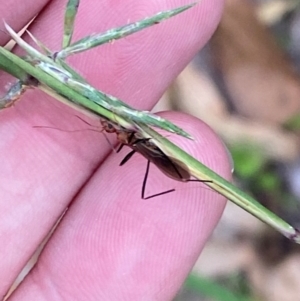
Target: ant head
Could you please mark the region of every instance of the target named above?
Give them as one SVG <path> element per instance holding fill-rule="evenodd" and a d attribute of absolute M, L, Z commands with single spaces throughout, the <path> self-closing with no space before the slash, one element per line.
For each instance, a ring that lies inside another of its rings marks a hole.
<path fill-rule="evenodd" d="M 115 125 L 112 123 L 106 120 L 102 119 L 100 120 L 102 121 L 100 121 L 104 131 L 106 131 L 108 133 L 113 133 L 117 131 Z"/>

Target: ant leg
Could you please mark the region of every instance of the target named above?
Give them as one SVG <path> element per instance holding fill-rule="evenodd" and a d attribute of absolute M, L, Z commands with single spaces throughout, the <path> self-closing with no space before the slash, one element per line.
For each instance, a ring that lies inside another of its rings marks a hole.
<path fill-rule="evenodd" d="M 119 153 L 122 149 L 124 145 L 122 142 L 117 150 L 117 153 Z"/>
<path fill-rule="evenodd" d="M 151 199 L 151 198 L 166 194 L 175 191 L 175 189 L 171 189 L 167 191 L 162 192 L 146 197 L 145 198 L 145 193 L 146 185 L 149 173 L 150 166 L 150 162 L 148 159 L 147 164 L 146 171 L 144 176 L 144 180 L 143 180 L 141 196 L 143 200 Z"/>
<path fill-rule="evenodd" d="M 93 125 L 82 118 L 80 116 L 76 115 L 74 116 L 76 117 L 84 123 L 92 127 L 94 127 L 94 125 Z"/>
<path fill-rule="evenodd" d="M 133 154 L 137 151 L 133 150 L 131 152 L 126 155 L 119 165 L 120 166 L 124 165 L 133 155 Z M 124 144 L 120 145 L 123 146 L 123 145 Z"/>

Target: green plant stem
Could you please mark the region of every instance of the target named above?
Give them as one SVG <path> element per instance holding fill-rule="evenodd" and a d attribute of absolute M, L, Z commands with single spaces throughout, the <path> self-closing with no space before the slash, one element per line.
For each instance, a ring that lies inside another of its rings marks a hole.
<path fill-rule="evenodd" d="M 300 236 L 298 230 L 297 230 L 279 217 L 267 209 L 254 199 L 214 172 L 181 149 L 170 141 L 159 134 L 155 131 L 143 125 L 139 125 L 142 130 L 150 136 L 148 137 L 154 138 L 155 144 L 167 155 L 178 160 L 187 166 L 192 176 L 200 180 L 212 181 L 203 183 L 208 186 L 239 206 L 265 223 L 274 228 L 288 238 L 300 244 Z"/>
<path fill-rule="evenodd" d="M 53 77 L 38 69 L 2 47 L 0 47 L 0 68 L 26 83 L 29 77 L 29 75 L 38 80 L 40 88 L 45 92 L 72 107 L 83 112 L 88 111 L 88 115 L 102 116 L 110 120 L 114 120 L 122 126 L 125 127 L 130 127 L 129 123 L 124 119 L 116 115 L 112 112 L 91 101 L 73 90 Z"/>

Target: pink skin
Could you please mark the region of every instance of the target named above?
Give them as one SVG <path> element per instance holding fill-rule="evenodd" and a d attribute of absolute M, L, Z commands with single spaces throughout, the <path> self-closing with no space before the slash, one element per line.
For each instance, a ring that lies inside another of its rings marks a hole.
<path fill-rule="evenodd" d="M 126 151 L 108 156 L 110 147 L 100 133 L 86 131 L 71 134 L 52 130 L 32 128 L 33 125 L 50 125 L 63 129 L 87 128 L 84 124 L 76 118 L 73 110 L 55 101 L 38 91 L 29 91 L 14 107 L 0 112 L 0 179 L 0 243 L 1 247 L 0 268 L 0 296 L 4 295 L 21 269 L 67 206 L 72 202 L 69 210 L 47 245 L 35 268 L 9 300 L 169 300 L 174 296 L 190 270 L 221 215 L 225 204 L 224 198 L 197 183 L 180 183 L 169 179 L 152 166 L 147 187 L 147 195 L 172 188 L 176 188 L 176 192 L 149 200 L 142 200 L 140 194 L 146 162 L 140 155 L 136 155 L 123 167 L 118 166 Z M 169 84 L 195 54 L 207 41 L 215 29 L 220 18 L 223 0 L 203 0 L 195 8 L 150 29 L 86 53 L 72 57 L 71 61 L 95 86 L 122 99 L 139 109 L 150 109 Z M 121 0 L 82 0 L 76 28 L 75 40 L 92 32 L 98 32 L 168 9 L 190 3 L 186 0 Z M 192 141 L 172 135 L 167 135 L 173 140 L 222 176 L 230 179 L 230 167 L 226 153 L 221 142 L 207 126 L 197 119 L 178 113 L 169 112 L 163 114 L 193 135 L 196 140 Z M 60 48 L 63 9 L 66 1 L 50 1 L 29 30 L 54 51 Z M 19 12 L 25 15 L 12 18 L 19 1 L 10 0 L 11 10 L 3 0 L 0 5 L 0 12 L 5 20 L 16 20 L 16 24 L 9 24 L 16 29 L 21 27 L 46 1 L 27 0 L 25 9 Z M 0 34 L 3 43 L 8 38 Z"/>

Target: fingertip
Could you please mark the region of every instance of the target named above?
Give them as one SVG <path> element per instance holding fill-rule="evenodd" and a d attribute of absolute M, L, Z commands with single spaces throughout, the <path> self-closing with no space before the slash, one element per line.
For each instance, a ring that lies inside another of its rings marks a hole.
<path fill-rule="evenodd" d="M 53 294 L 57 289 L 66 300 L 78 295 L 82 300 L 87 290 L 92 298 L 104 297 L 108 300 L 130 299 L 169 300 L 176 292 L 193 266 L 222 213 L 225 203 L 224 197 L 205 187 L 202 183 L 183 183 L 169 179 L 156 168 L 152 168 L 147 187 L 149 193 L 155 193 L 157 189 L 176 188 L 175 192 L 148 200 L 141 199 L 141 190 L 146 162 L 145 158 L 139 155 L 134 156 L 125 166 L 117 167 L 124 153 L 119 153 L 109 157 L 82 191 L 66 215 L 41 257 L 39 267 L 36 271 L 35 278 L 30 275 L 21 287 L 28 289 L 27 297 L 37 290 L 40 295 Z M 176 123 L 194 136 L 194 141 L 173 135 L 169 138 L 182 147 L 188 152 L 223 176 L 229 177 L 230 169 L 226 152 L 223 145 L 213 131 L 198 119 L 181 113 L 163 111 L 160 115 Z"/>

